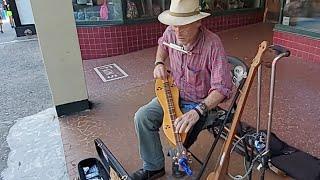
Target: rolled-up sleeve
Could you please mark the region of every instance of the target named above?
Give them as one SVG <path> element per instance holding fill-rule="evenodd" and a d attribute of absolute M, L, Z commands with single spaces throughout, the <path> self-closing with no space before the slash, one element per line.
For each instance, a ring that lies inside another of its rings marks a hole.
<path fill-rule="evenodd" d="M 158 40 L 158 43 L 159 47 L 163 49 L 163 50 L 167 52 L 169 51 L 167 46 L 163 44 L 163 42 L 170 43 L 170 34 L 169 32 L 171 27 L 169 26 L 168 26 L 162 36 L 162 38 L 161 36 Z"/>
<path fill-rule="evenodd" d="M 208 93 L 210 94 L 211 92 L 215 90 L 224 95 L 227 99 L 230 98 L 232 89 L 232 81 L 231 72 L 230 74 L 231 67 L 227 60 L 226 54 L 222 45 L 220 41 L 213 52 L 211 64 L 211 76 L 210 83 L 211 87 Z"/>

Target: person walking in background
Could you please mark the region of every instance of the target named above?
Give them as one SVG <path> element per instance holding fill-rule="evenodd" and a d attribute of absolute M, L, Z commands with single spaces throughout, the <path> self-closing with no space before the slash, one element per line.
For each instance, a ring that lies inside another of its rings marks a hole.
<path fill-rule="evenodd" d="M 2 11 L 3 9 L 1 16 L 2 14 L 2 19 L 6 19 L 6 10 L 5 5 L 6 7 L 6 1 L 4 0 L 0 0 L 1 1 L 0 5 L 1 3 Z"/>
<path fill-rule="evenodd" d="M 6 7 L 6 15 L 8 16 L 10 23 L 11 27 L 14 28 L 15 26 L 14 20 L 12 14 L 11 8 L 9 4 L 7 4 Z"/>
<path fill-rule="evenodd" d="M 0 3 L 0 32 L 3 33 L 4 33 L 3 30 L 3 20 L 1 19 L 5 18 L 3 16 L 4 10 L 3 5 L 4 4 Z"/>

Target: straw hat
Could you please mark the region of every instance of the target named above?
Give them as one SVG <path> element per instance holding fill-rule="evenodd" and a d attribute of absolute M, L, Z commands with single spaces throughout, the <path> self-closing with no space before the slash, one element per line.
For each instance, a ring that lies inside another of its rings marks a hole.
<path fill-rule="evenodd" d="M 167 10 L 161 13 L 158 17 L 159 21 L 164 24 L 169 25 L 176 25 L 176 26 L 189 24 L 193 22 L 197 21 L 210 15 L 209 13 L 201 12 L 200 13 L 199 6 L 199 0 L 171 0 L 170 10 Z"/>

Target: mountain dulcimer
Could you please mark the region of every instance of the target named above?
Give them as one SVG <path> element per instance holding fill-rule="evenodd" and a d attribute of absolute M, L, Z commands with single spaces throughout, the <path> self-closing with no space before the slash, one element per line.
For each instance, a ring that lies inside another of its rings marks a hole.
<path fill-rule="evenodd" d="M 189 156 L 186 149 L 184 148 L 183 144 L 186 138 L 187 133 L 175 133 L 175 128 L 174 123 L 175 119 L 183 115 L 180 109 L 179 104 L 179 89 L 175 85 L 171 76 L 169 76 L 166 80 L 156 79 L 155 88 L 156 95 L 160 103 L 164 113 L 163 122 L 163 129 L 164 133 L 168 139 L 174 147 L 174 151 L 173 158 L 174 162 L 180 166 L 188 175 L 192 175 L 192 172 L 188 164 L 189 160 Z"/>

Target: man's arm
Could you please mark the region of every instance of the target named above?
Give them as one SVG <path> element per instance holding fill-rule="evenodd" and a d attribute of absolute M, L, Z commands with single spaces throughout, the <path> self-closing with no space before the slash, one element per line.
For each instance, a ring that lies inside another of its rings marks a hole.
<path fill-rule="evenodd" d="M 163 49 L 162 47 L 158 46 L 156 54 L 156 62 L 160 62 L 158 61 L 162 62 L 166 62 L 164 61 L 166 60 L 168 56 L 168 52 Z"/>
<path fill-rule="evenodd" d="M 210 84 L 211 82 L 211 87 L 206 98 L 194 109 L 186 113 L 182 116 L 176 119 L 175 123 L 176 129 L 179 133 L 188 132 L 191 128 L 199 119 L 200 115 L 204 114 L 204 109 L 207 111 L 214 108 L 226 98 L 229 98 L 231 91 L 232 86 L 232 82 L 230 74 L 230 71 L 225 52 L 220 41 L 218 46 L 213 53 L 213 60 L 211 64 L 211 77 Z M 203 102 L 206 105 L 203 109 Z"/>
<path fill-rule="evenodd" d="M 164 63 L 164 62 L 168 56 L 168 52 L 163 49 L 162 47 L 158 46 L 157 52 L 156 55 L 155 65 L 156 65 L 154 69 L 154 78 L 157 79 L 166 79 L 167 77 L 166 69 Z"/>
<path fill-rule="evenodd" d="M 217 41 L 219 42 L 215 51 L 213 51 L 213 55 L 214 59 L 211 64 L 211 80 L 210 78 L 211 87 L 208 93 L 208 96 L 202 101 L 206 106 L 208 111 L 214 108 L 225 99 L 227 99 L 230 97 L 232 88 L 232 78 L 230 74 L 230 66 L 228 63 L 227 57 L 223 47 L 221 41 Z"/>
<path fill-rule="evenodd" d="M 220 104 L 225 98 L 225 96 L 218 91 L 216 90 L 212 91 L 203 101 L 203 104 L 204 102 L 207 107 L 209 111 L 210 110 L 218 106 L 218 104 Z"/>
<path fill-rule="evenodd" d="M 196 122 L 200 119 L 200 115 L 198 113 L 195 109 L 192 109 L 180 117 L 176 119 L 174 124 L 176 127 L 177 132 L 182 133 L 183 131 L 186 133 L 193 127 Z M 203 104 L 204 102 L 208 109 L 209 110 L 215 108 L 217 105 L 225 99 L 225 96 L 223 95 L 218 91 L 214 90 L 204 99 Z M 202 112 L 201 113 L 202 115 L 204 112 L 198 108 L 197 109 Z M 186 120 L 181 120 L 184 119 Z"/>

